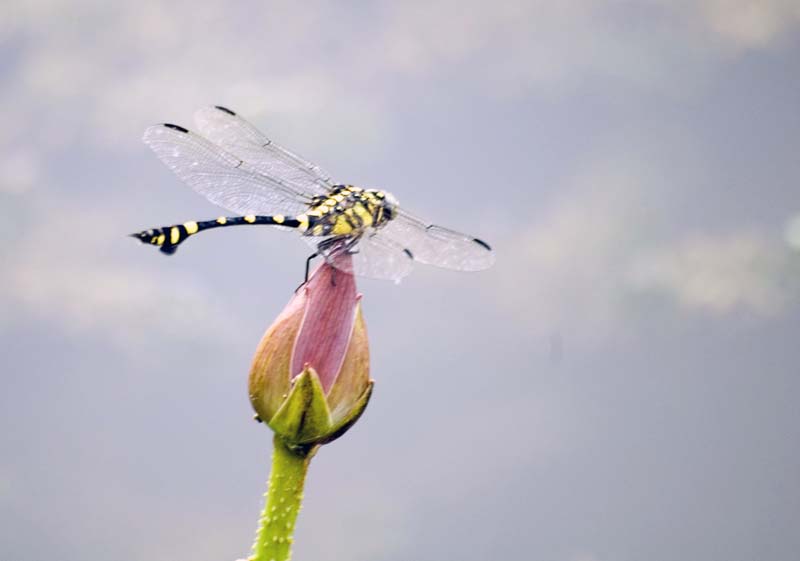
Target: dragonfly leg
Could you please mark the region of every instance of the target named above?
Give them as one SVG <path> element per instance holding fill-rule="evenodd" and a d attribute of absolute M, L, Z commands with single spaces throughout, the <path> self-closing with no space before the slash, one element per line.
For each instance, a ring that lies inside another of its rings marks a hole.
<path fill-rule="evenodd" d="M 321 241 L 317 246 L 317 250 L 307 258 L 306 262 L 304 282 L 299 286 L 297 290 L 308 282 L 311 262 L 316 257 L 321 256 L 327 260 L 329 256 L 336 252 L 343 251 L 349 253 L 358 253 L 352 248 L 356 245 L 358 238 L 352 239 L 348 239 L 344 237 L 334 237 Z M 336 269 L 335 266 L 331 276 L 331 283 L 334 287 L 336 284 L 335 279 Z"/>
<path fill-rule="evenodd" d="M 320 255 L 320 252 L 315 252 L 308 257 L 306 261 L 305 270 L 304 281 L 296 288 L 295 292 L 296 292 L 305 285 L 308 281 L 310 269 L 310 265 L 312 260 Z"/>

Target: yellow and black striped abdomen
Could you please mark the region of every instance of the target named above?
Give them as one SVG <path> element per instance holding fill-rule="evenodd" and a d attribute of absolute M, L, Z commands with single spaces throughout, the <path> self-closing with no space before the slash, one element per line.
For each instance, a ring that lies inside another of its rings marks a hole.
<path fill-rule="evenodd" d="M 359 238 L 368 228 L 379 228 L 391 219 L 392 206 L 387 200 L 387 195 L 381 191 L 363 189 L 351 186 L 340 185 L 335 187 L 325 196 L 317 196 L 311 203 L 307 212 L 296 217 L 253 215 L 230 217 L 220 217 L 214 220 L 202 221 L 191 221 L 179 224 L 145 230 L 131 235 L 143 243 L 157 246 L 164 254 L 173 254 L 177 249 L 178 245 L 199 232 L 210 229 L 239 225 L 266 225 L 281 226 L 298 229 L 303 235 L 313 237 Z"/>
<path fill-rule="evenodd" d="M 180 224 L 150 229 L 130 235 L 143 243 L 157 246 L 164 254 L 171 254 L 176 251 L 178 245 L 196 233 L 209 229 L 240 225 L 276 225 L 305 230 L 308 226 L 307 219 L 285 217 L 281 215 L 267 216 L 248 215 L 233 217 L 220 217 L 214 220 L 202 221 L 191 221 Z"/>

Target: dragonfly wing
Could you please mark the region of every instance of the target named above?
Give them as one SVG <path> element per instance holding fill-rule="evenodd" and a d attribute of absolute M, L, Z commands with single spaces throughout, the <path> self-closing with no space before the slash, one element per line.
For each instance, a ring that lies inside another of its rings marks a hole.
<path fill-rule="evenodd" d="M 348 238 L 330 239 L 315 237 L 305 237 L 303 238 L 333 266 L 348 273 L 367 278 L 386 280 L 392 280 L 398 282 L 412 271 L 414 263 L 410 253 L 401 245 L 384 237 L 378 232 L 372 232 L 364 235 L 356 240 Z M 342 257 L 344 253 L 348 254 L 346 259 Z"/>
<path fill-rule="evenodd" d="M 163 124 L 149 127 L 144 134 L 143 140 L 168 167 L 182 180 L 213 203 L 239 214 L 277 214 L 294 215 L 306 211 L 311 199 L 309 195 L 276 177 L 266 175 L 210 141 L 177 125 Z"/>
<path fill-rule="evenodd" d="M 325 195 L 333 185 L 330 175 L 316 165 L 276 144 L 247 121 L 232 111 L 219 106 L 201 108 L 195 114 L 195 120 L 201 133 L 212 141 L 251 165 L 255 169 L 268 176 L 280 178 L 285 182 L 306 192 Z"/>
<path fill-rule="evenodd" d="M 352 252 L 353 271 L 357 275 L 369 278 L 391 280 L 398 282 L 412 271 L 414 263 L 412 256 L 403 246 L 382 236 L 379 231 L 372 234 L 365 234 L 359 241 Z"/>
<path fill-rule="evenodd" d="M 410 251 L 415 261 L 448 269 L 463 271 L 476 271 L 489 268 L 494 262 L 494 253 L 488 244 L 474 237 L 439 226 L 427 223 L 404 211 L 399 211 L 394 218 L 378 231 L 380 236 Z"/>

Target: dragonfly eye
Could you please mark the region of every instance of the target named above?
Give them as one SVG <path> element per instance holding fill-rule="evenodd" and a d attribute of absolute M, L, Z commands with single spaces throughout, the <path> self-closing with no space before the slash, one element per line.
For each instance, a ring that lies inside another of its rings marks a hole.
<path fill-rule="evenodd" d="M 390 193 L 384 192 L 383 202 L 384 216 L 387 220 L 391 220 L 396 214 L 399 204 L 396 198 Z"/>

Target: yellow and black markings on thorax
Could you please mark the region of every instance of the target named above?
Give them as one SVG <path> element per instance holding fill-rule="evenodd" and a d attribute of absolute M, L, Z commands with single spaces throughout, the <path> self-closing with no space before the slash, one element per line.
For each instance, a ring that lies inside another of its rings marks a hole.
<path fill-rule="evenodd" d="M 388 200 L 384 192 L 376 190 L 366 190 L 348 185 L 335 185 L 327 195 L 314 197 L 305 213 L 292 217 L 275 214 L 270 216 L 250 215 L 231 217 L 220 217 L 214 220 L 202 221 L 192 221 L 170 226 L 149 229 L 131 235 L 144 243 L 158 246 L 163 253 L 170 254 L 175 252 L 178 245 L 196 233 L 209 229 L 239 225 L 272 225 L 298 229 L 305 236 L 319 237 L 358 238 L 369 228 L 379 228 L 392 219 L 396 206 Z"/>

